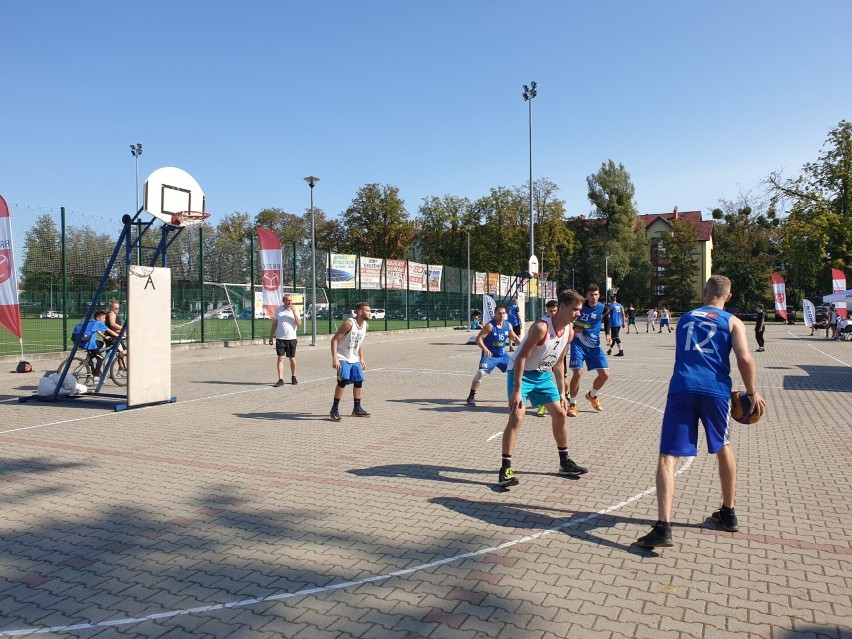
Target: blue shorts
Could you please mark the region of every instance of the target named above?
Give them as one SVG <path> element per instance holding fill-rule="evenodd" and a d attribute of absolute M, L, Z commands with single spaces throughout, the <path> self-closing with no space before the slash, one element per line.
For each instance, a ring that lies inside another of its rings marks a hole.
<path fill-rule="evenodd" d="M 539 371 L 524 371 L 521 383 L 521 394 L 524 405 L 528 399 L 534 406 L 541 406 L 550 403 L 560 401 L 560 395 L 551 371 Z M 507 397 L 511 398 L 514 391 L 514 380 L 515 370 L 509 370 L 507 376 Z"/>
<path fill-rule="evenodd" d="M 697 454 L 698 424 L 699 418 L 704 426 L 708 450 L 713 455 L 729 443 L 729 399 L 694 393 L 673 393 L 668 396 L 662 424 L 660 444 L 660 453 L 675 456 L 693 456 Z"/>
<path fill-rule="evenodd" d="M 489 374 L 496 368 L 498 368 L 505 373 L 510 361 L 510 355 L 504 355 L 499 357 L 493 356 L 486 358 L 483 352 L 480 360 L 479 369 Z"/>
<path fill-rule="evenodd" d="M 354 363 L 350 363 L 344 360 L 339 360 L 338 382 L 350 383 L 361 382 L 365 380 L 362 368 L 360 362 Z"/>
<path fill-rule="evenodd" d="M 600 346 L 594 347 L 588 347 L 577 341 L 572 341 L 570 345 L 570 356 L 569 369 L 581 369 L 585 363 L 589 371 L 608 368 L 608 362 L 605 354 L 603 350 Z"/>
<path fill-rule="evenodd" d="M 665 318 L 660 320 L 660 327 L 666 327 L 670 326 L 670 320 Z"/>

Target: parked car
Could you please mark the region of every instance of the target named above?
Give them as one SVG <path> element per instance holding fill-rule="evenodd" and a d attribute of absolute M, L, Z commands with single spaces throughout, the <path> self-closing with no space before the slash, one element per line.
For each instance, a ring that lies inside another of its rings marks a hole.
<path fill-rule="evenodd" d="M 371 309 L 371 320 L 386 319 L 386 310 L 382 308 L 377 308 L 375 309 Z"/>
<path fill-rule="evenodd" d="M 786 306 L 787 313 L 787 317 L 786 324 L 795 324 L 798 317 L 796 311 L 791 305 Z M 775 321 L 779 321 L 783 322 L 784 320 L 779 314 L 776 309 L 774 316 Z"/>
<path fill-rule="evenodd" d="M 211 313 L 209 317 L 212 319 L 232 319 L 234 316 L 232 311 L 223 309 L 217 309 Z"/>
<path fill-rule="evenodd" d="M 61 313 L 56 311 L 50 310 L 40 315 L 40 319 L 63 319 L 64 315 Z"/>
<path fill-rule="evenodd" d="M 394 320 L 406 320 L 406 314 L 404 309 L 397 309 L 387 313 L 387 318 Z"/>
<path fill-rule="evenodd" d="M 757 318 L 757 311 L 754 309 L 746 310 L 742 310 L 734 308 L 729 310 L 738 318 L 743 321 L 755 322 Z"/>
<path fill-rule="evenodd" d="M 830 307 L 827 305 L 815 306 L 815 320 L 818 325 L 824 326 L 829 317 Z"/>
<path fill-rule="evenodd" d="M 238 314 L 238 319 L 251 319 L 252 315 L 252 311 L 246 310 Z"/>

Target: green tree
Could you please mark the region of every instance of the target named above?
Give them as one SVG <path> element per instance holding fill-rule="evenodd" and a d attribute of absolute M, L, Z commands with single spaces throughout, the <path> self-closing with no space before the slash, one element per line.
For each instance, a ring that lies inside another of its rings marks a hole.
<path fill-rule="evenodd" d="M 529 208 L 528 201 L 518 189 L 509 189 L 505 187 L 491 188 L 489 195 L 478 198 L 472 205 L 470 211 L 472 219 L 477 220 L 478 224 L 471 229 L 471 256 L 472 268 L 479 271 L 496 272 L 511 275 L 519 275 L 526 271 L 529 255 Z"/>
<path fill-rule="evenodd" d="M 535 228 L 535 249 L 540 261 L 540 268 L 548 273 L 548 279 L 559 282 L 570 283 L 571 268 L 575 247 L 574 231 L 566 223 L 565 202 L 556 197 L 560 187 L 546 178 L 542 178 L 533 182 L 533 193 Z M 528 186 L 526 191 L 521 191 L 521 196 L 528 199 Z"/>
<path fill-rule="evenodd" d="M 467 229 L 472 229 L 478 222 L 472 218 L 470 199 L 445 194 L 441 199 L 435 196 L 424 198 L 418 212 L 415 224 L 417 230 L 416 241 L 418 245 L 421 260 L 428 263 L 461 266 L 466 265 L 467 245 Z"/>
<path fill-rule="evenodd" d="M 780 172 L 772 172 L 766 180 L 775 199 L 780 202 L 791 203 L 790 227 L 784 230 L 786 248 L 790 249 L 807 245 L 816 250 L 810 258 L 811 263 L 820 261 L 822 286 L 815 284 L 810 268 L 805 262 L 807 256 L 800 251 L 788 252 L 791 271 L 797 274 L 801 271 L 802 286 L 808 289 L 825 290 L 824 282 L 829 266 L 852 272 L 852 123 L 842 120 L 828 135 L 817 161 L 806 163 L 798 177 L 785 180 Z"/>
<path fill-rule="evenodd" d="M 716 243 L 713 258 L 714 272 L 726 276 L 731 280 L 733 296 L 730 305 L 739 308 L 748 308 L 758 302 L 766 302 L 772 299 L 770 277 L 778 262 L 777 247 L 774 230 L 778 225 L 778 221 L 762 202 L 755 202 L 750 194 L 741 194 L 736 202 L 720 200 L 721 207 L 711 212 L 716 222 Z"/>
<path fill-rule="evenodd" d="M 305 219 L 294 214 L 290 213 L 278 208 L 269 208 L 261 210 L 256 216 L 254 221 L 255 226 L 263 227 L 271 231 L 277 235 L 285 245 L 292 245 L 293 242 L 300 242 L 304 241 L 310 237 L 310 227 L 305 228 Z"/>
<path fill-rule="evenodd" d="M 677 219 L 671 222 L 672 231 L 666 240 L 665 245 L 667 253 L 666 280 L 665 296 L 670 308 L 681 310 L 687 310 L 691 308 L 699 301 L 696 290 L 696 278 L 698 263 L 698 259 L 695 253 L 697 237 L 695 228 L 683 219 Z"/>
<path fill-rule="evenodd" d="M 594 207 L 593 220 L 582 224 L 584 232 L 579 238 L 582 249 L 580 261 L 585 285 L 594 282 L 604 288 L 603 276 L 607 271 L 619 287 L 623 299 L 650 300 L 650 289 L 651 269 L 647 239 L 634 202 L 635 188 L 625 167 L 609 160 L 602 164 L 598 172 L 587 177 L 588 199 Z"/>
<path fill-rule="evenodd" d="M 60 232 L 56 224 L 49 214 L 43 214 L 37 218 L 34 225 L 27 235 L 24 244 L 24 255 L 21 269 L 22 277 L 22 289 L 29 292 L 42 291 L 49 291 L 52 283 L 54 288 L 58 288 L 62 272 Z"/>
<path fill-rule="evenodd" d="M 367 256 L 389 258 L 402 258 L 408 256 L 411 241 L 413 237 L 413 226 L 409 220 L 404 202 L 399 196 L 398 187 L 373 183 L 361 187 L 350 205 L 343 214 L 343 224 L 346 234 L 346 250 Z"/>

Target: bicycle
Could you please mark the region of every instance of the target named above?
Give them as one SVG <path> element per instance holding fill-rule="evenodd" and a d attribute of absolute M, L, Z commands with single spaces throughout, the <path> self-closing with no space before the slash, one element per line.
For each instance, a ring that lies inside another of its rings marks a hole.
<path fill-rule="evenodd" d="M 67 373 L 75 376 L 78 382 L 88 387 L 96 387 L 95 375 L 96 365 L 95 356 L 102 353 L 107 353 L 106 349 L 102 348 L 97 351 L 85 351 L 85 356 L 75 355 Z M 126 346 L 122 345 L 116 352 L 109 374 L 112 381 L 118 386 L 127 386 L 128 372 L 127 364 L 129 357 Z M 67 361 L 58 366 L 57 372 L 61 374 Z"/>

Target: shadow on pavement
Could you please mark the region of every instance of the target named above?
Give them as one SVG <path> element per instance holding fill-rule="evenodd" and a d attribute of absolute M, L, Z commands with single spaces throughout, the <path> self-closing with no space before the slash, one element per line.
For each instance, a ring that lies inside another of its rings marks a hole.
<path fill-rule="evenodd" d="M 848 366 L 830 366 L 798 365 L 798 368 L 807 373 L 808 377 L 796 376 L 788 376 L 784 378 L 783 386 L 785 390 L 813 390 L 835 392 L 847 392 L 852 391 L 852 372 Z"/>

